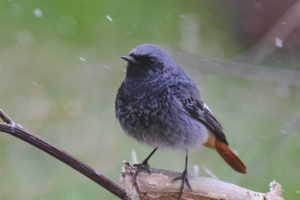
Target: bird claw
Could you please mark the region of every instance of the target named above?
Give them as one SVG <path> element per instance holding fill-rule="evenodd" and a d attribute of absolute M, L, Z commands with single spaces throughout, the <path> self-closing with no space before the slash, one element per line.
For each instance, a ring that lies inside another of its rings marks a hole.
<path fill-rule="evenodd" d="M 135 164 L 132 166 L 136 167 L 136 171 L 134 177 L 135 180 L 137 176 L 142 169 L 146 170 L 150 176 L 150 173 L 151 175 L 150 168 L 147 162 L 143 161 L 143 162 L 139 164 Z"/>
<path fill-rule="evenodd" d="M 181 183 L 180 192 L 178 198 L 178 200 L 180 200 L 180 199 L 182 195 L 185 183 L 186 183 L 186 184 L 190 190 L 191 192 L 192 190 L 191 186 L 189 182 L 187 170 L 184 170 L 183 173 L 173 179 L 172 178 L 172 182 L 175 182 L 179 180 L 183 181 Z"/>

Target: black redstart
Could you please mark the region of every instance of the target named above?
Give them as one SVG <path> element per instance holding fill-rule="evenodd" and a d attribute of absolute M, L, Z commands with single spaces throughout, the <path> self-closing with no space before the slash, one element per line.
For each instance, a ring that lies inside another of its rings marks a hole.
<path fill-rule="evenodd" d="M 221 126 L 209 108 L 202 100 L 198 89 L 195 83 L 173 59 L 160 47 L 152 44 L 141 44 L 131 50 L 129 56 L 122 56 L 121 58 L 127 61 L 126 77 L 123 81 L 118 91 L 115 102 L 115 113 L 122 127 L 128 135 L 155 148 L 143 162 L 135 165 L 137 168 L 135 178 L 142 168 L 149 171 L 148 161 L 158 148 L 166 148 L 181 149 L 186 151 L 185 168 L 181 176 L 174 179 L 182 181 L 178 199 L 180 200 L 185 183 L 191 189 L 188 179 L 187 167 L 188 159 L 188 150 L 200 144 L 215 149 L 226 162 L 235 170 L 241 173 L 246 173 L 246 167 L 236 154 L 229 149 L 227 140 Z"/>

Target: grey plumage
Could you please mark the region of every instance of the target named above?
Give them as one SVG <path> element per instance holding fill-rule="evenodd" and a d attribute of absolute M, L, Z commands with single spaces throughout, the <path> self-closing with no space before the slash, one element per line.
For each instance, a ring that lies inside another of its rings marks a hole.
<path fill-rule="evenodd" d="M 201 98 L 199 90 L 194 82 L 183 70 L 176 62 L 172 60 L 162 48 L 152 44 L 143 44 L 134 48 L 128 56 L 120 57 L 128 62 L 127 66 L 126 77 L 123 81 L 118 91 L 115 103 L 115 113 L 122 127 L 128 135 L 143 143 L 153 146 L 154 150 L 139 164 L 135 164 L 136 170 L 134 177 L 136 178 L 140 171 L 144 169 L 150 173 L 148 162 L 158 148 L 169 148 L 182 149 L 186 151 L 185 164 L 184 171 L 179 176 L 174 178 L 173 181 L 181 180 L 181 186 L 179 191 L 178 200 L 181 198 L 185 184 L 192 190 L 188 177 L 188 150 L 198 144 L 203 144 L 209 147 L 216 149 L 219 154 L 232 168 L 241 173 L 246 173 L 246 167 L 240 159 L 228 148 L 228 144 L 220 124 L 213 115 L 209 108 L 204 103 Z"/>
<path fill-rule="evenodd" d="M 221 126 L 205 106 L 201 98 L 199 90 L 194 82 L 175 61 L 171 59 L 163 49 L 153 44 L 143 44 L 132 49 L 128 57 L 122 57 L 128 61 L 126 76 L 121 85 L 118 91 L 115 103 L 115 113 L 122 127 L 128 135 L 139 141 L 155 147 L 177 148 L 187 150 L 199 144 L 206 143 L 208 136 L 208 128 L 214 131 L 215 136 L 227 144 L 227 142 Z"/>

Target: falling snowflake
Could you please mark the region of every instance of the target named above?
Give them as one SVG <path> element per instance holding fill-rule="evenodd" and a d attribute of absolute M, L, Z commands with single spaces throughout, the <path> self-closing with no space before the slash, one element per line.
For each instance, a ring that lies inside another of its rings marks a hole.
<path fill-rule="evenodd" d="M 114 20 L 108 15 L 106 15 L 106 18 L 111 22 Z"/>
<path fill-rule="evenodd" d="M 79 60 L 85 62 L 87 60 L 85 58 L 81 57 L 79 57 Z"/>
<path fill-rule="evenodd" d="M 42 17 L 43 13 L 40 9 L 36 8 L 33 10 L 34 15 L 40 18 Z"/>
<path fill-rule="evenodd" d="M 282 48 L 283 47 L 283 43 L 281 39 L 279 38 L 275 38 L 275 45 L 280 48 Z"/>

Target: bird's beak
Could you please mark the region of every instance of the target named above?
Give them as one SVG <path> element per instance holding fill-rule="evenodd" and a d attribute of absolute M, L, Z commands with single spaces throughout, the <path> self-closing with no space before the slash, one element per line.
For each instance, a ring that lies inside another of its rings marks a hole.
<path fill-rule="evenodd" d="M 137 63 L 135 59 L 131 56 L 122 56 L 120 57 L 130 63 Z"/>

